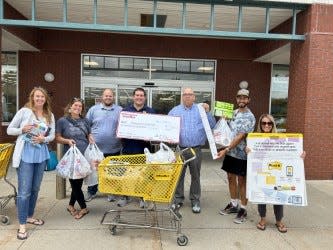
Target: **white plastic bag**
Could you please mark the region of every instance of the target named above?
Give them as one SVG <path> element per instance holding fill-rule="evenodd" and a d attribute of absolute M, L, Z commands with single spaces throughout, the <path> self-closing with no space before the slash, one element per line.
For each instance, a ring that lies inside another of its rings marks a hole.
<path fill-rule="evenodd" d="M 216 145 L 218 149 L 221 148 L 229 146 L 232 140 L 232 132 L 230 128 L 227 123 L 227 121 L 223 118 L 221 118 L 216 124 L 214 128 L 213 129 L 213 134 Z"/>
<path fill-rule="evenodd" d="M 63 177 L 64 178 L 76 179 L 80 179 L 84 178 L 91 173 L 91 169 L 89 163 L 75 145 L 74 145 L 67 151 L 63 157 L 59 162 L 56 168 L 57 172 L 57 174 Z"/>
<path fill-rule="evenodd" d="M 104 158 L 104 156 L 102 152 L 101 152 L 96 144 L 89 144 L 89 145 L 85 151 L 84 154 L 85 157 L 89 163 L 91 167 L 92 173 L 89 175 L 84 179 L 84 183 L 89 186 L 93 186 L 98 184 L 98 176 L 97 169 L 98 165 Z"/>
<path fill-rule="evenodd" d="M 172 163 L 176 162 L 176 157 L 174 152 L 168 146 L 163 143 L 160 143 L 160 149 L 155 153 L 150 153 L 150 151 L 146 148 L 145 147 L 144 152 L 146 156 L 146 163 Z"/>

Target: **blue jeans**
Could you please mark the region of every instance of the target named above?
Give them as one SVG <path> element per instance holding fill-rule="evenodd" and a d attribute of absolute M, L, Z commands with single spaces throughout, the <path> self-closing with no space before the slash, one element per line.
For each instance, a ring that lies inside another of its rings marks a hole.
<path fill-rule="evenodd" d="M 17 208 L 19 224 L 26 224 L 27 218 L 33 216 L 40 187 L 47 161 L 44 161 L 40 163 L 28 163 L 21 161 L 18 169 L 17 167 L 18 183 Z"/>

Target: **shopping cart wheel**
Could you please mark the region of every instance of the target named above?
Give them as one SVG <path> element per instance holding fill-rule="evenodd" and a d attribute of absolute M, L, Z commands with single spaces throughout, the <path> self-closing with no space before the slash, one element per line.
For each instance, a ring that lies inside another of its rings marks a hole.
<path fill-rule="evenodd" d="M 109 229 L 112 235 L 115 235 L 117 231 L 116 229 L 116 225 L 111 225 L 110 224 Z"/>
<path fill-rule="evenodd" d="M 177 242 L 179 246 L 186 246 L 188 242 L 188 240 L 187 236 L 183 235 L 182 235 L 177 238 Z"/>
<path fill-rule="evenodd" d="M 1 216 L 1 223 L 4 225 L 9 225 L 10 224 L 10 220 L 8 216 Z"/>

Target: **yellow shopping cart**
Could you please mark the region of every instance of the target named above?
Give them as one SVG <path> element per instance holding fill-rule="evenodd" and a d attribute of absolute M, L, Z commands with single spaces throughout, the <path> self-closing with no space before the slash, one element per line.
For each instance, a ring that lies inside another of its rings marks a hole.
<path fill-rule="evenodd" d="M 13 193 L 5 196 L 0 196 L 0 215 L 1 223 L 4 225 L 8 225 L 10 222 L 10 218 L 7 216 L 3 214 L 3 211 L 6 206 L 12 198 L 16 199 L 17 193 L 15 186 L 10 182 L 6 179 L 7 174 L 10 163 L 10 159 L 11 159 L 14 147 L 14 144 L 8 143 L 4 143 L 6 144 L 0 144 L 0 180 L 3 178 L 6 183 L 13 189 Z"/>
<path fill-rule="evenodd" d="M 106 212 L 101 220 L 101 224 L 109 225 L 110 230 L 113 235 L 116 234 L 117 228 L 139 228 L 164 230 L 177 232 L 177 244 L 183 246 L 188 243 L 188 237 L 181 233 L 181 216 L 178 211 L 178 208 L 172 208 L 171 203 L 184 165 L 196 158 L 195 154 L 192 148 L 176 151 L 176 162 L 163 164 L 159 163 L 146 163 L 146 157 L 144 154 L 136 155 L 125 155 L 108 157 L 101 162 L 98 167 L 99 183 L 99 191 L 103 193 L 128 196 L 141 198 L 145 201 L 151 202 L 151 205 L 142 209 L 112 209 Z M 165 203 L 170 205 L 164 209 L 157 209 L 156 202 Z M 182 160 L 187 153 L 186 161 Z"/>

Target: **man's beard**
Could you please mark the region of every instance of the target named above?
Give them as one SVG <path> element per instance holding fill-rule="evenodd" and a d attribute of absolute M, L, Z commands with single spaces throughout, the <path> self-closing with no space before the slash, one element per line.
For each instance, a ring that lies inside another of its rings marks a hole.
<path fill-rule="evenodd" d="M 238 105 L 239 108 L 246 108 L 248 104 L 240 103 Z"/>

